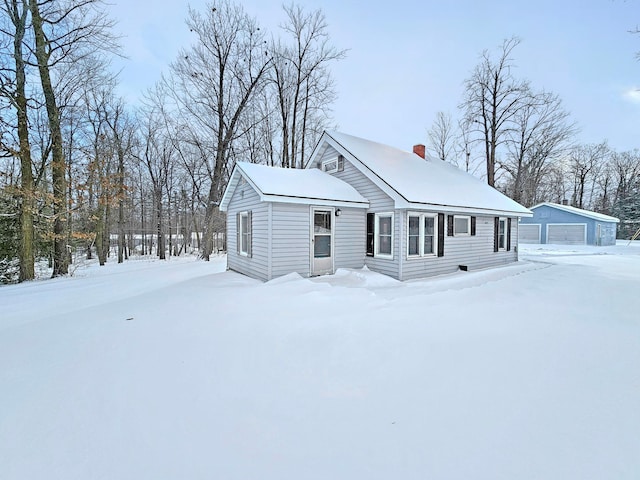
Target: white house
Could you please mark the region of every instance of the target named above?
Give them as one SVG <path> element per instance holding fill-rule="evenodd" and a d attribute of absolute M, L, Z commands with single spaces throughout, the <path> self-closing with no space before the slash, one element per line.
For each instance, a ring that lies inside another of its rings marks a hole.
<path fill-rule="evenodd" d="M 401 280 L 407 280 L 463 270 L 487 268 L 517 261 L 518 218 L 532 215 L 530 211 L 478 179 L 445 162 L 424 157 L 424 146 L 419 145 L 409 152 L 339 132 L 324 132 L 305 170 L 284 169 L 240 162 L 235 166 L 219 207 L 227 212 L 228 268 L 262 280 L 267 280 L 293 272 L 308 276 L 332 273 L 338 268 L 368 268 Z"/>

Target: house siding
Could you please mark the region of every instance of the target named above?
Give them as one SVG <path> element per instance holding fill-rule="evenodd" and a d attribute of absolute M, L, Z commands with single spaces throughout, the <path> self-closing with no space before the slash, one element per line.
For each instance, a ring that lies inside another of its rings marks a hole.
<path fill-rule="evenodd" d="M 433 256 L 414 258 L 407 258 L 407 241 L 402 242 L 403 248 L 401 253 L 402 269 L 401 280 L 409 280 L 456 272 L 462 264 L 470 270 L 475 270 L 504 265 L 518 260 L 517 247 L 517 218 L 512 218 L 510 241 L 511 250 L 494 252 L 494 216 L 476 216 L 476 236 L 446 236 L 448 217 L 447 212 L 439 212 L 445 214 L 444 257 Z M 402 230 L 402 236 L 406 239 L 407 231 L 407 221 L 405 221 Z M 400 214 L 406 217 L 408 212 L 404 211 Z"/>
<path fill-rule="evenodd" d="M 335 268 L 361 268 L 364 266 L 366 245 L 366 211 L 363 209 L 349 208 L 342 208 L 339 216 L 335 218 L 334 250 Z"/>
<path fill-rule="evenodd" d="M 399 249 L 401 244 L 400 239 L 400 217 L 394 210 L 394 201 L 355 167 L 349 160 L 345 158 L 343 171 L 334 172 L 333 175 L 349 184 L 365 198 L 369 201 L 368 213 L 379 213 L 394 212 L 394 236 L 393 259 L 387 259 L 368 256 L 364 256 L 364 263 L 370 269 L 398 279 L 400 275 L 400 268 Z M 323 161 L 336 157 L 340 153 L 331 146 L 328 146 L 315 166 L 321 167 Z M 366 246 L 366 215 L 363 211 L 364 229 L 360 237 L 360 243 L 363 253 Z"/>
<path fill-rule="evenodd" d="M 248 183 L 236 187 L 227 211 L 227 265 L 229 269 L 263 281 L 268 279 L 268 236 L 269 232 L 268 217 L 268 206 L 266 202 L 261 202 L 258 194 Z M 237 212 L 252 211 L 252 253 L 251 257 L 240 255 L 237 250 Z"/>
<path fill-rule="evenodd" d="M 314 206 L 282 203 L 272 203 L 272 279 L 292 272 L 296 272 L 302 276 L 307 277 L 311 274 L 311 211 Z M 350 208 L 341 208 L 340 216 L 333 216 L 333 230 L 334 234 L 333 243 L 334 268 L 363 268 L 365 253 L 366 215 L 364 209 Z"/>
<path fill-rule="evenodd" d="M 279 203 L 272 203 L 272 279 L 292 272 L 296 272 L 304 277 L 308 277 L 310 273 L 310 209 L 308 205 Z"/>
<path fill-rule="evenodd" d="M 532 210 L 534 213 L 533 217 L 521 219 L 521 223 L 526 224 L 541 224 L 541 234 L 540 239 L 541 243 L 546 244 L 547 242 L 548 225 L 561 224 L 582 224 L 586 225 L 586 244 L 591 245 L 615 245 L 616 231 L 617 227 L 615 222 L 607 222 L 601 221 L 575 213 L 557 209 L 547 205 L 542 205 Z M 598 239 L 597 232 L 597 225 L 600 225 L 601 231 L 601 235 Z"/>

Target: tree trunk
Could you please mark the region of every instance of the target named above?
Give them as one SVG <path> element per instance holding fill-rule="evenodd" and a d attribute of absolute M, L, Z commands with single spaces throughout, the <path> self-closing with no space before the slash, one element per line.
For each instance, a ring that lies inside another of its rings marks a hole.
<path fill-rule="evenodd" d="M 117 184 L 118 206 L 118 263 L 123 263 L 124 259 L 123 257 L 125 252 L 124 211 L 124 202 L 125 198 L 124 183 L 124 153 L 119 145 L 118 150 Z"/>
<path fill-rule="evenodd" d="M 53 231 L 54 237 L 53 270 L 52 277 L 68 274 L 68 258 L 66 245 L 67 229 L 66 169 L 66 165 L 63 148 L 59 109 L 57 105 L 54 91 L 50 76 L 49 63 L 49 55 L 47 51 L 48 42 L 43 29 L 43 20 L 40 14 L 38 1 L 33 0 L 29 2 L 36 47 L 35 51 L 46 108 L 51 137 L 52 169 L 53 201 L 54 225 Z"/>
<path fill-rule="evenodd" d="M 105 243 L 104 238 L 106 236 L 105 227 L 105 223 L 104 216 L 103 207 L 99 207 L 97 215 L 98 219 L 96 221 L 96 235 L 95 242 L 97 257 L 98 255 L 99 265 L 103 266 L 106 262 L 107 254 L 104 247 Z"/>
<path fill-rule="evenodd" d="M 201 258 L 209 262 L 213 247 L 213 217 L 217 204 L 219 187 L 221 179 L 223 166 L 224 166 L 224 157 L 219 153 L 217 156 L 216 163 L 209 193 L 207 205 L 205 211 L 204 230 L 202 242 L 202 251 Z"/>
<path fill-rule="evenodd" d="M 160 259 L 164 260 L 166 259 L 165 244 L 165 239 L 163 231 L 163 224 L 162 220 L 163 214 L 162 193 L 157 191 L 156 191 L 155 195 L 156 203 L 156 211 L 157 233 L 158 238 L 157 243 L 157 254 Z"/>
<path fill-rule="evenodd" d="M 19 15 L 16 0 L 13 0 L 12 9 L 13 19 L 16 29 L 14 40 L 14 56 L 16 68 L 16 86 L 15 99 L 17 111 L 18 134 L 20 149 L 21 178 L 20 207 L 19 215 L 20 225 L 19 272 L 19 282 L 35 279 L 34 241 L 34 179 L 32 169 L 31 154 L 29 138 L 27 109 L 25 66 L 22 47 L 26 26 L 26 10 Z"/>

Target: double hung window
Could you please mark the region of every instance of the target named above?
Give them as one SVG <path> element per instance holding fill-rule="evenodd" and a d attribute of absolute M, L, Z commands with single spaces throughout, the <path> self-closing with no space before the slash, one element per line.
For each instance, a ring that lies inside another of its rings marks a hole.
<path fill-rule="evenodd" d="M 408 213 L 407 236 L 407 244 L 408 248 L 407 255 L 410 257 L 415 257 L 429 255 L 435 255 L 437 251 L 437 223 L 435 214 L 430 214 Z"/>
<path fill-rule="evenodd" d="M 252 218 L 251 211 L 244 211 L 237 214 L 237 220 L 238 218 L 237 227 L 238 253 L 241 255 L 251 257 L 252 241 L 251 223 Z"/>
<path fill-rule="evenodd" d="M 507 242 L 506 243 L 507 229 L 507 218 L 498 218 L 498 229 L 497 236 L 498 250 L 506 250 Z"/>
<path fill-rule="evenodd" d="M 367 213 L 366 255 L 370 256 L 393 259 L 394 230 L 394 213 Z"/>

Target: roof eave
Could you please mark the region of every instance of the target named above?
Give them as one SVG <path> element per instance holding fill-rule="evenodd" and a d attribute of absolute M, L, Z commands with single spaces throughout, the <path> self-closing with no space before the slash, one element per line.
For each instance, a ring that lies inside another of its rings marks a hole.
<path fill-rule="evenodd" d="M 361 208 L 365 209 L 369 207 L 369 201 L 356 201 L 335 199 L 304 197 L 291 196 L 271 194 L 264 194 L 261 198 L 261 200 L 270 202 L 312 205 L 333 206 L 347 208 Z"/>
<path fill-rule="evenodd" d="M 563 208 L 567 206 L 550 202 L 542 202 L 530 208 L 532 210 L 542 206 L 546 206 L 550 208 L 554 208 L 571 214 L 582 216 L 589 218 L 593 220 L 603 222 L 620 223 L 620 220 L 618 218 L 603 214 L 598 214 L 597 212 L 593 212 L 575 207 L 569 208 Z M 574 208 L 579 211 L 573 210 Z"/>
<path fill-rule="evenodd" d="M 239 171 L 236 163 L 233 168 L 231 176 L 219 204 L 219 210 L 222 212 L 226 212 L 229 204 L 233 195 L 233 192 L 237 186 Z"/>
<path fill-rule="evenodd" d="M 475 207 L 461 206 L 431 203 L 409 202 L 396 202 L 395 208 L 400 209 L 408 209 L 425 210 L 444 211 L 453 213 L 470 214 L 484 214 L 494 216 L 498 215 L 522 217 L 532 217 L 534 213 L 528 210 L 526 211 L 515 210 L 495 209 L 479 207 Z"/>

